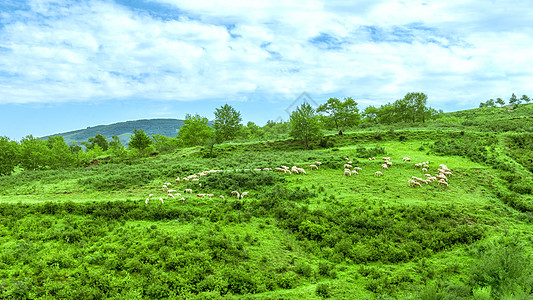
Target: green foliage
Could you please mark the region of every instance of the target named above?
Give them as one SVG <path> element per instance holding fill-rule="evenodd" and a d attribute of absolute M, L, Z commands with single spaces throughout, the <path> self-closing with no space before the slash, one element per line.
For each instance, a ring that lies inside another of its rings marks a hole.
<path fill-rule="evenodd" d="M 109 149 L 109 144 L 105 137 L 103 135 L 99 134 L 98 134 L 94 137 L 92 137 L 88 139 L 88 142 L 82 142 L 81 144 L 86 146 L 86 149 L 89 150 L 93 149 L 97 144 L 103 151 L 107 151 L 108 147 Z"/>
<path fill-rule="evenodd" d="M 320 284 L 318 284 L 315 290 L 315 294 L 320 297 L 324 298 L 328 298 L 331 296 L 330 289 L 329 285 L 324 283 Z"/>
<path fill-rule="evenodd" d="M 178 133 L 178 139 L 181 145 L 188 146 L 202 146 L 207 144 L 211 140 L 215 137 L 216 132 L 212 127 L 208 125 L 208 119 L 197 114 L 193 116 L 187 114 L 183 125 Z"/>
<path fill-rule="evenodd" d="M 314 110 L 308 103 L 304 103 L 299 107 L 291 114 L 290 119 L 290 129 L 289 134 L 295 139 L 304 143 L 306 149 L 309 149 L 309 143 L 311 140 L 318 139 L 322 136 L 321 129 L 319 124 L 317 115 L 316 115 Z"/>
<path fill-rule="evenodd" d="M 8 137 L 0 137 L 0 176 L 6 175 L 10 175 L 14 171 L 15 167 L 19 164 L 19 158 L 20 160 L 19 151 L 20 151 L 18 143 L 14 141 L 10 141 Z"/>
<path fill-rule="evenodd" d="M 318 113 L 324 113 L 328 115 L 325 119 L 325 128 L 327 129 L 336 128 L 336 130 L 342 129 L 343 130 L 348 127 L 353 127 L 359 124 L 361 117 L 358 111 L 357 104 L 352 98 L 348 97 L 342 101 L 336 98 L 331 98 L 327 100 L 327 102 L 319 106 L 316 111 Z"/>
<path fill-rule="evenodd" d="M 133 134 L 130 139 L 128 146 L 135 149 L 139 150 L 141 156 L 145 156 L 145 151 L 151 144 L 152 146 L 152 141 L 146 133 L 142 129 L 140 130 L 135 129 Z"/>
<path fill-rule="evenodd" d="M 232 139 L 236 137 L 241 129 L 242 125 L 242 119 L 240 113 L 232 107 L 227 104 L 221 107 L 216 109 L 215 113 L 215 119 L 213 127 L 216 131 L 217 139 L 219 141 L 227 141 Z"/>
<path fill-rule="evenodd" d="M 470 284 L 477 288 L 490 287 L 489 294 L 496 298 L 501 299 L 505 297 L 510 297 L 514 295 L 529 294 L 533 291 L 533 267 L 530 256 L 525 251 L 524 247 L 519 238 L 511 237 L 504 237 L 486 245 L 482 245 L 479 250 L 480 256 L 479 262 L 472 267 L 470 278 Z"/>

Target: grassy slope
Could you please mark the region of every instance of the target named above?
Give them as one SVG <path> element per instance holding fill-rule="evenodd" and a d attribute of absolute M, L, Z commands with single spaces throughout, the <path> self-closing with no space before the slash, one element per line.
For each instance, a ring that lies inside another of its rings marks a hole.
<path fill-rule="evenodd" d="M 159 190 L 160 185 L 179 176 L 218 167 L 225 169 L 263 167 L 275 167 L 280 164 L 304 166 L 318 159 L 327 163 L 317 171 L 307 171 L 307 175 L 285 175 L 285 186 L 292 188 L 308 188 L 317 194 L 300 204 L 314 211 L 342 208 L 353 213 L 361 209 L 369 211 L 392 210 L 408 207 L 430 207 L 454 210 L 460 218 L 455 222 L 479 228 L 484 232 L 483 240 L 472 244 L 458 244 L 437 252 L 398 263 L 374 262 L 359 264 L 347 258 L 334 261 L 336 276 L 297 276 L 296 282 L 291 289 L 278 288 L 249 296 L 260 299 L 283 298 L 319 298 L 314 294 L 318 284 L 327 284 L 334 298 L 359 299 L 385 293 L 400 298 L 406 298 L 417 294 L 421 287 L 434 281 L 460 283 L 467 279 L 477 245 L 504 235 L 511 234 L 521 237 L 531 247 L 531 240 L 524 237 L 533 229 L 527 217 L 506 205 L 494 193 L 504 188 L 499 171 L 459 156 L 436 156 L 428 153 L 426 144 L 443 132 L 409 130 L 395 133 L 407 137 L 405 142 L 386 138 L 382 141 L 375 140 L 375 132 L 360 132 L 332 138 L 339 147 L 332 150 L 281 152 L 275 150 L 294 146 L 289 141 L 276 146 L 259 143 L 252 149 L 250 144 L 220 146 L 222 155 L 229 155 L 227 159 L 195 159 L 196 150 L 187 150 L 171 155 L 147 159 L 143 165 L 162 169 L 169 163 L 177 172 L 167 171 L 152 177 L 148 182 L 113 191 L 107 189 L 99 190 L 79 182 L 99 175 L 104 170 L 114 173 L 105 166 L 69 171 L 53 171 L 17 174 L 10 179 L 4 177 L 0 202 L 17 205 L 46 202 L 81 202 L 131 200 L 142 206 L 147 194 L 163 195 Z M 216 208 L 225 209 L 240 204 L 229 198 L 229 190 L 215 190 L 210 192 L 226 195 L 227 200 L 190 198 L 183 205 L 175 200 L 167 200 L 164 206 L 202 212 L 191 220 L 130 220 L 119 226 L 123 231 L 135 228 L 150 228 L 157 224 L 157 230 L 174 235 L 189 235 L 216 230 L 235 238 L 251 236 L 253 241 L 245 244 L 249 257 L 245 263 L 255 269 L 255 273 L 266 270 L 280 275 L 291 274 L 299 264 L 310 264 L 316 273 L 318 262 L 332 262 L 320 252 L 311 251 L 297 236 L 281 226 L 275 218 L 253 216 L 247 221 L 236 222 L 232 221 L 214 222 L 207 217 L 207 212 Z M 406 181 L 412 176 L 423 177 L 423 173 L 412 165 L 429 160 L 433 174 L 440 163 L 446 164 L 454 173 L 448 188 L 433 184 L 416 188 L 409 188 Z M 392 157 L 393 167 L 383 171 L 384 176 L 377 178 L 373 174 L 380 169 L 381 160 L 370 161 L 365 157 L 356 157 L 357 147 L 385 147 L 387 156 Z M 348 177 L 341 175 L 346 156 L 363 169 L 359 175 Z M 51 251 L 62 245 L 60 241 L 43 243 L 37 255 L 42 259 Z M 3 234 L 1 250 L 12 249 L 18 239 Z M 245 203 L 262 200 L 262 192 L 251 189 Z M 2 277 L 17 277 L 16 272 L 4 266 Z M 191 164 L 190 172 L 180 171 L 179 166 Z M 69 255 L 79 255 L 74 248 L 65 247 Z M 65 267 L 59 274 L 73 272 L 74 267 Z M 401 162 L 403 156 L 411 157 L 412 162 Z M 107 238 L 117 243 L 112 231 Z M 187 185 L 200 191 L 193 183 Z M 240 212 L 233 214 L 238 218 L 242 217 Z M 388 290 L 384 286 L 397 286 Z M 14 180 L 6 185 L 5 180 Z"/>

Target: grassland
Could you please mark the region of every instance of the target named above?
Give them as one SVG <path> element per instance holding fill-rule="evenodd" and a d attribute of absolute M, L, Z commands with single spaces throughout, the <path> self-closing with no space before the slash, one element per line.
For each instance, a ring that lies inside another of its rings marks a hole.
<path fill-rule="evenodd" d="M 513 134 L 474 129 L 452 128 L 446 130 L 429 125 L 419 128 L 354 131 L 341 136 L 333 135 L 327 138 L 326 147 L 315 146 L 315 150 L 303 151 L 298 143 L 288 140 L 218 145 L 213 158 L 204 158 L 207 150 L 199 148 L 182 149 L 174 153 L 121 164 L 109 163 L 68 170 L 23 172 L 0 178 L 0 299 L 140 299 L 144 298 L 195 299 L 239 298 L 253 299 L 530 299 L 533 295 L 533 270 L 530 257 L 533 250 L 532 176 L 530 161 L 522 158 L 533 153 L 530 142 L 531 133 Z M 161 189 L 162 183 L 210 169 L 230 170 L 202 177 L 199 182 L 172 184 L 182 195 L 185 188 L 192 188 L 194 192 L 224 195 L 225 199 L 188 196 L 185 202 L 165 198 L 164 205 L 155 199 L 167 196 Z M 413 176 L 423 177 L 424 173 L 413 164 L 429 160 L 431 174 L 435 174 L 439 164 L 446 164 L 453 172 L 447 187 L 434 183 L 413 188 L 406 182 Z M 273 168 L 281 165 L 305 167 L 307 175 L 284 174 L 274 171 L 243 171 L 256 168 Z M 346 157 L 362 169 L 357 176 L 342 176 Z M 230 197 L 231 190 L 251 192 L 243 200 Z M 382 156 L 390 156 L 393 164 L 388 170 L 381 170 Z M 311 170 L 306 166 L 316 161 L 323 163 L 319 170 Z M 146 206 L 145 199 L 152 193 L 156 195 Z M 378 169 L 385 174 L 381 177 L 373 176 Z M 401 161 L 406 155 L 412 162 Z"/>

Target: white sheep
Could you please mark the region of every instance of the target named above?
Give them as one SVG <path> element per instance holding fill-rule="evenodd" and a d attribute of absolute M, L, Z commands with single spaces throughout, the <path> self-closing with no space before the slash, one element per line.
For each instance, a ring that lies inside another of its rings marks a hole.
<path fill-rule="evenodd" d="M 306 174 L 306 171 L 302 168 L 298 168 L 297 171 L 298 169 L 298 173 L 305 174 Z"/>
<path fill-rule="evenodd" d="M 381 171 L 377 171 L 376 173 L 375 171 L 375 176 L 380 177 L 378 176 L 383 176 L 383 173 Z"/>
<path fill-rule="evenodd" d="M 213 194 L 207 194 L 207 197 L 212 198 L 216 195 Z"/>
<path fill-rule="evenodd" d="M 165 193 L 168 189 L 167 185 L 163 185 L 162 188 L 162 189 Z"/>
<path fill-rule="evenodd" d="M 186 200 L 185 199 L 183 196 L 181 199 L 179 199 L 182 203 Z"/>
<path fill-rule="evenodd" d="M 185 189 L 185 193 L 189 193 L 192 194 L 192 189 Z"/>
<path fill-rule="evenodd" d="M 241 199 L 245 196 L 249 194 L 249 192 L 243 192 L 241 195 L 240 199 L 241 197 Z"/>
<path fill-rule="evenodd" d="M 179 183 L 180 182 L 180 178 L 178 176 L 175 180 L 176 183 Z"/>
<path fill-rule="evenodd" d="M 145 204 L 148 204 L 150 198 L 148 198 L 145 200 Z"/>
<path fill-rule="evenodd" d="M 422 172 L 426 172 L 429 170 L 426 168 L 422 168 L 422 170 L 421 168 Z"/>
<path fill-rule="evenodd" d="M 353 167 L 354 170 L 361 171 L 362 169 L 363 168 L 357 167 Z"/>
<path fill-rule="evenodd" d="M 348 169 L 353 167 L 349 164 L 345 164 L 344 167 L 344 168 L 348 168 Z"/>
<path fill-rule="evenodd" d="M 317 162 L 316 160 L 314 164 L 318 166 L 320 166 L 322 163 L 318 161 Z"/>
<path fill-rule="evenodd" d="M 224 199 L 226 198 L 222 195 L 220 195 L 219 197 L 220 199 Z"/>
<path fill-rule="evenodd" d="M 170 193 L 168 193 L 167 197 L 168 195 L 168 198 L 174 198 L 174 195 Z"/>
<path fill-rule="evenodd" d="M 255 171 L 263 171 L 259 168 L 254 168 L 256 169 L 252 169 Z"/>
<path fill-rule="evenodd" d="M 349 169 L 345 169 L 344 171 L 344 175 L 347 176 L 351 176 L 352 174 L 350 170 Z"/>
<path fill-rule="evenodd" d="M 155 195 L 153 194 L 149 194 L 148 197 L 151 198 Z"/>
<path fill-rule="evenodd" d="M 263 171 L 270 171 L 273 169 L 269 168 L 264 168 Z"/>
<path fill-rule="evenodd" d="M 410 158 L 406 157 L 403 158 L 404 163 L 405 161 L 409 161 L 410 162 L 411 161 Z"/>
<path fill-rule="evenodd" d="M 169 189 L 168 191 L 167 189 L 167 193 L 172 193 L 177 191 L 173 189 Z"/>
<path fill-rule="evenodd" d="M 388 161 L 386 161 L 386 165 L 390 167 L 391 165 L 392 167 L 392 162 Z"/>
<path fill-rule="evenodd" d="M 350 172 L 354 175 L 358 175 L 358 174 L 357 170 L 353 170 Z"/>
<path fill-rule="evenodd" d="M 159 200 L 163 205 L 164 202 L 162 198 L 159 198 Z"/>
<path fill-rule="evenodd" d="M 388 168 L 387 164 L 383 164 L 380 166 L 384 169 L 388 169 Z"/>
<path fill-rule="evenodd" d="M 202 198 L 206 196 L 206 194 L 197 194 L 197 198 L 198 197 Z"/>
<path fill-rule="evenodd" d="M 312 165 L 309 165 L 309 167 L 312 171 L 312 169 L 318 170 L 318 166 L 314 164 L 310 164 Z"/>

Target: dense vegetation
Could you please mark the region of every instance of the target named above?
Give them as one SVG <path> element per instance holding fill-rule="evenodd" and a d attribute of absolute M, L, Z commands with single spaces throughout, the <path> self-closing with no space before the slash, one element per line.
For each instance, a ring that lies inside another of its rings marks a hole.
<path fill-rule="evenodd" d="M 346 126 L 353 116 L 342 120 L 345 110 L 328 123 L 334 131 L 322 131 L 322 135 L 307 142 L 288 139 L 289 124 L 273 124 L 253 129 L 274 132 L 270 139 L 242 138 L 247 126 L 242 127 L 231 144 L 208 138 L 196 146 L 183 145 L 177 137 L 175 146 L 159 152 L 153 144 L 163 141 L 138 135 L 157 156 L 143 156 L 140 149 L 122 146 L 115 138 L 104 152 L 100 136 L 88 142 L 88 150 L 74 151 L 59 137 L 44 141 L 30 137 L 18 143 L 2 137 L 0 153 L 24 158 L 17 164 L 2 164 L 0 182 L 0 299 L 138 299 L 142 298 L 201 299 L 233 298 L 282 299 L 309 298 L 390 299 L 530 299 L 533 295 L 532 232 L 533 220 L 533 127 L 527 120 L 532 115 L 533 105 L 521 105 L 512 111 L 498 107 L 485 107 L 422 120 L 422 115 L 393 124 L 368 123 L 363 116 L 352 129 L 345 127 L 339 136 L 335 126 Z M 425 174 L 413 164 L 428 160 L 431 174 L 443 163 L 453 171 L 448 188 L 434 183 L 413 189 L 406 183 L 411 177 Z M 304 167 L 307 174 L 287 174 L 275 171 L 253 171 L 282 165 Z M 175 183 L 175 178 L 214 169 L 224 170 L 193 181 Z M 167 181 L 183 195 L 184 201 L 167 197 L 160 187 Z M 346 157 L 362 169 L 358 175 L 342 176 Z M 390 156 L 393 164 L 387 171 L 381 168 L 381 156 Z M 188 120 L 206 127 L 205 119 L 192 115 Z M 239 200 L 230 195 L 233 190 L 250 193 Z M 197 197 L 195 193 L 214 193 L 217 198 Z M 323 162 L 317 171 L 307 167 L 316 161 Z M 186 188 L 193 188 L 195 195 L 184 194 Z M 378 169 L 384 173 L 383 177 L 373 176 Z M 148 194 L 155 195 L 146 205 Z M 401 161 L 407 155 L 412 161 Z"/>

